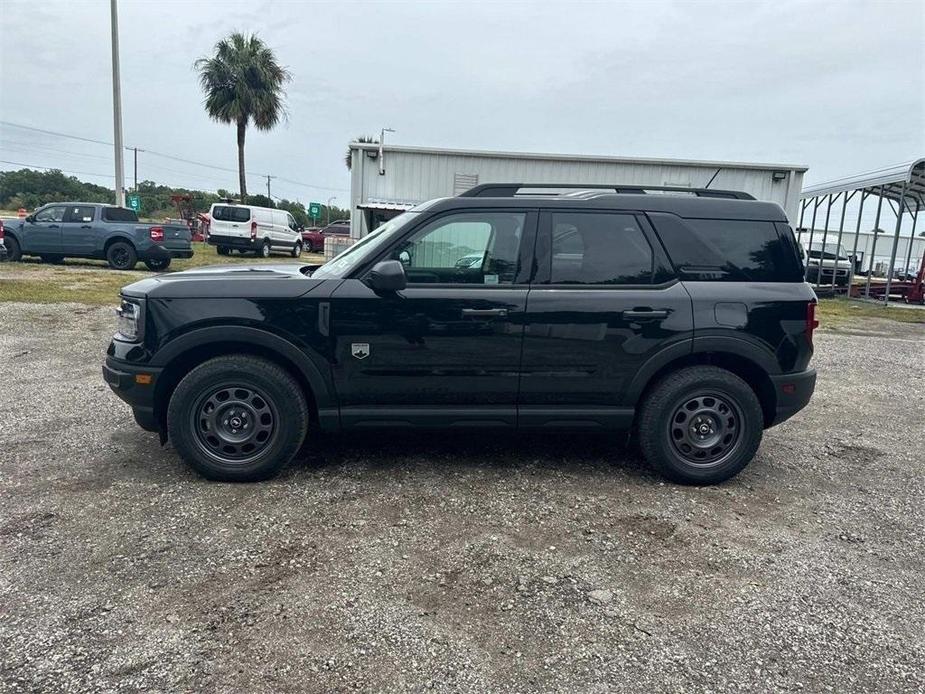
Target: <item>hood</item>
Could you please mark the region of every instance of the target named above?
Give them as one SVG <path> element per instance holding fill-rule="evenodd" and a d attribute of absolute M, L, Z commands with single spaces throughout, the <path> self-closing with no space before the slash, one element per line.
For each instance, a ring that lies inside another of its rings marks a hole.
<path fill-rule="evenodd" d="M 290 298 L 300 296 L 317 287 L 324 280 L 313 280 L 305 275 L 303 271 L 312 266 L 304 263 L 282 263 L 251 266 L 237 265 L 211 266 L 153 276 L 123 287 L 122 293 L 127 296 L 158 298 L 254 298 L 269 297 Z"/>

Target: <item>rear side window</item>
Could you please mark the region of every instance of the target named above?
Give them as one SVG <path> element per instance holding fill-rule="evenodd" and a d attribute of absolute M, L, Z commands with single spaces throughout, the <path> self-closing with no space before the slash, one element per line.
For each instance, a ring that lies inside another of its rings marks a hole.
<path fill-rule="evenodd" d="M 551 214 L 552 232 L 549 272 L 550 284 L 623 285 L 652 284 L 654 262 L 652 250 L 636 220 L 632 215 L 608 213 L 555 212 Z"/>
<path fill-rule="evenodd" d="M 215 220 L 230 222 L 246 222 L 250 220 L 251 210 L 245 207 L 229 206 L 215 206 L 212 212 L 212 216 Z"/>
<path fill-rule="evenodd" d="M 106 207 L 102 209 L 102 218 L 104 221 L 117 222 L 137 222 L 138 220 L 136 213 L 132 210 L 126 208 L 112 207 Z"/>
<path fill-rule="evenodd" d="M 746 282 L 792 282 L 803 281 L 801 263 L 790 240 L 781 236 L 774 222 L 738 220 L 681 219 L 673 215 L 653 214 L 652 219 L 671 260 L 684 280 L 700 280 Z"/>

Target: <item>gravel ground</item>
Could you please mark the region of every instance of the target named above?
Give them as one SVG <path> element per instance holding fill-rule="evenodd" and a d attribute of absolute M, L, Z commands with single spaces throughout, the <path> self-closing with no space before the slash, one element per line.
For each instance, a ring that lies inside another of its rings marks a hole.
<path fill-rule="evenodd" d="M 767 433 L 755 462 L 737 479 L 716 488 L 685 488 L 666 484 L 605 436 L 385 435 L 313 438 L 296 462 L 274 481 L 256 485 L 205 483 L 181 464 L 174 452 L 134 425 L 128 409 L 102 384 L 99 367 L 112 325 L 110 309 L 6 303 L 0 307 L 0 685 L 5 691 L 580 691 L 586 692 L 925 691 L 925 453 L 925 327 L 872 320 L 817 334 L 818 389 L 810 409 Z"/>

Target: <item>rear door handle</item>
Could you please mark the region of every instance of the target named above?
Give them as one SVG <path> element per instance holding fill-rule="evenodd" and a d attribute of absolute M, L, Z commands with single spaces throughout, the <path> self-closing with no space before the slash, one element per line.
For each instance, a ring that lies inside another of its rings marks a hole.
<path fill-rule="evenodd" d="M 79 228 L 86 229 L 90 229 L 93 227 L 90 225 L 83 225 Z"/>
<path fill-rule="evenodd" d="M 505 317 L 508 315 L 508 310 L 503 308 L 485 309 L 478 309 L 464 308 L 462 311 L 462 317 L 492 317 L 490 316 Z"/>
<path fill-rule="evenodd" d="M 642 320 L 648 320 L 663 319 L 668 317 L 669 313 L 667 310 L 653 310 L 627 310 L 622 312 L 622 318 L 635 321 Z"/>

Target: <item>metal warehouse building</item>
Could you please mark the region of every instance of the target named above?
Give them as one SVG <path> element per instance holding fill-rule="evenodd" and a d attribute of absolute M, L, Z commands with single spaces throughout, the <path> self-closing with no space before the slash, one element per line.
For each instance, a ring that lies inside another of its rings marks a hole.
<path fill-rule="evenodd" d="M 457 195 L 480 183 L 520 182 L 524 183 L 613 184 L 660 186 L 704 187 L 745 191 L 758 199 L 776 202 L 783 207 L 792 223 L 796 222 L 803 176 L 808 167 L 795 165 L 629 158 L 615 157 L 456 150 L 370 144 L 354 142 L 350 144 L 351 162 L 351 236 L 360 238 L 386 220 L 419 203 L 434 198 Z"/>

